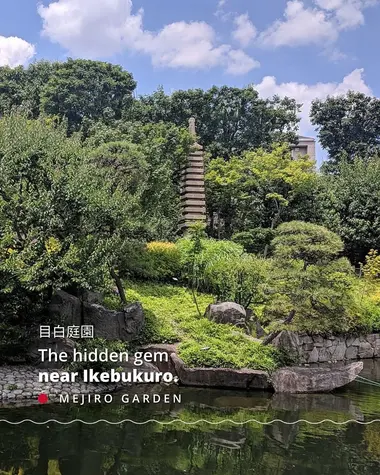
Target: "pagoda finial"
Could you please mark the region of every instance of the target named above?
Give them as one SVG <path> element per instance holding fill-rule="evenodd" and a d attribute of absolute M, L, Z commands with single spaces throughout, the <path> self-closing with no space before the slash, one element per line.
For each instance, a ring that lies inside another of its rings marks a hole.
<path fill-rule="evenodd" d="M 196 122 L 194 117 L 191 117 L 189 120 L 189 131 L 191 135 L 195 138 L 196 138 Z"/>

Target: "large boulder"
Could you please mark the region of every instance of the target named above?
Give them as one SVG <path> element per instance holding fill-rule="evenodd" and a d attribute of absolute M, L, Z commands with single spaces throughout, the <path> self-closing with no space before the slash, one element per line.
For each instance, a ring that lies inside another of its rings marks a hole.
<path fill-rule="evenodd" d="M 87 290 L 83 290 L 81 294 L 81 300 L 85 302 L 87 302 L 91 304 L 97 304 L 101 305 L 103 302 L 103 296 L 101 293 Z"/>
<path fill-rule="evenodd" d="M 287 351 L 293 354 L 298 354 L 301 346 L 301 342 L 298 334 L 287 330 L 283 330 L 272 342 L 272 345 L 276 347 Z"/>
<path fill-rule="evenodd" d="M 246 327 L 246 323 L 247 317 L 246 311 L 243 306 L 233 302 L 223 302 L 225 303 L 211 304 L 209 305 L 206 310 L 205 316 L 210 320 L 220 324 L 230 324 L 234 325 L 238 327 Z"/>
<path fill-rule="evenodd" d="M 182 359 L 174 353 L 171 356 L 175 371 L 182 385 L 189 386 L 224 388 L 245 389 L 270 389 L 271 385 L 268 372 L 249 369 L 211 368 L 192 368 L 186 367 Z"/>
<path fill-rule="evenodd" d="M 351 364 L 327 367 L 318 367 L 314 368 L 306 367 L 289 367 L 280 369 L 273 373 L 272 378 L 272 383 L 276 393 L 310 393 L 329 392 L 335 389 L 346 385 L 355 380 L 356 378 L 363 369 L 363 362 L 356 362 Z"/>
<path fill-rule="evenodd" d="M 75 342 L 69 339 L 65 338 L 48 338 L 46 339 L 40 339 L 32 343 L 26 352 L 26 361 L 36 367 L 41 368 L 55 368 L 59 369 L 68 364 L 67 363 L 72 361 L 74 350 L 76 346 Z M 49 362 L 47 361 L 41 362 L 41 353 L 38 351 L 43 349 L 47 349 L 59 354 L 63 352 L 67 353 L 68 357 L 68 362 L 53 361 Z"/>
<path fill-rule="evenodd" d="M 51 300 L 49 307 L 49 316 L 52 321 L 60 324 L 64 326 L 80 326 L 81 324 L 82 304 L 79 298 L 61 290 L 56 291 Z"/>
<path fill-rule="evenodd" d="M 116 311 L 110 310 L 100 305 L 92 304 L 84 302 L 83 309 L 84 325 L 94 325 L 95 338 L 103 338 L 107 340 L 114 340 L 131 341 L 135 339 L 141 331 L 145 323 L 145 319 L 143 309 L 141 303 L 134 303 L 126 307 L 121 311 Z"/>

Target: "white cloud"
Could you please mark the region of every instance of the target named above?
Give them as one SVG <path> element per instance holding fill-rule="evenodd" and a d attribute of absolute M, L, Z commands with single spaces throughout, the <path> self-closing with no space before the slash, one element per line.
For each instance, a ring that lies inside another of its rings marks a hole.
<path fill-rule="evenodd" d="M 197 68 L 217 66 L 222 63 L 230 48 L 228 45 L 215 46 L 215 33 L 211 26 L 203 22 L 195 22 L 191 23 L 181 22 L 177 22 L 166 26 L 157 34 L 142 31 L 132 44 L 135 49 L 150 54 L 152 58 L 153 64 L 160 66 Z"/>
<path fill-rule="evenodd" d="M 315 0 L 315 3 L 321 8 L 332 13 L 335 20 L 336 20 L 338 28 L 342 30 L 352 28 L 363 25 L 365 21 L 363 10 L 379 3 L 378 0 Z"/>
<path fill-rule="evenodd" d="M 351 90 L 361 92 L 368 95 L 372 95 L 371 88 L 364 82 L 364 69 L 356 69 L 342 79 L 340 83 L 333 82 L 323 83 L 317 83 L 313 85 L 308 85 L 294 82 L 282 83 L 277 83 L 276 78 L 271 76 L 264 77 L 261 83 L 254 86 L 262 97 L 267 98 L 276 95 L 283 97 L 287 96 L 296 99 L 297 103 L 303 104 L 301 115 L 300 130 L 301 134 L 307 134 L 315 135 L 315 131 L 310 122 L 309 115 L 312 101 L 317 98 L 324 99 L 328 96 L 334 96 L 344 94 Z"/>
<path fill-rule="evenodd" d="M 217 17 L 223 21 L 227 21 L 232 15 L 232 12 L 226 12 L 225 7 L 227 3 L 228 0 L 219 0 L 217 4 L 217 8 L 214 14 Z"/>
<path fill-rule="evenodd" d="M 125 34 L 134 34 L 133 28 L 139 25 L 141 13 L 132 16 L 132 0 L 58 0 L 50 2 L 48 6 L 38 5 L 38 11 L 43 21 L 43 34 L 54 42 L 58 43 L 71 52 L 77 55 L 90 57 L 111 55 L 122 50 Z"/>
<path fill-rule="evenodd" d="M 158 32 L 151 32 L 143 29 L 143 11 L 132 12 L 132 0 L 55 0 L 47 6 L 39 5 L 38 10 L 43 20 L 43 34 L 53 41 L 58 43 L 75 56 L 83 56 L 92 58 L 107 57 L 127 49 L 148 54 L 151 58 L 154 65 L 163 67 L 203 69 L 219 66 L 225 67 L 228 73 L 237 74 L 240 69 L 242 75 L 259 64 L 240 50 L 234 50 L 229 44 L 219 44 L 214 29 L 208 24 L 204 22 L 176 22 L 165 26 Z"/>
<path fill-rule="evenodd" d="M 238 75 L 243 75 L 247 73 L 253 69 L 260 67 L 260 63 L 249 56 L 241 50 L 230 50 L 228 53 L 226 63 L 227 68 L 226 71 L 231 74 Z"/>
<path fill-rule="evenodd" d="M 17 37 L 8 37 L 0 36 L 0 66 L 6 66 L 15 67 L 20 65 L 24 65 L 28 63 L 36 53 L 35 47 L 33 45 L 22 39 Z"/>
<path fill-rule="evenodd" d="M 247 47 L 257 35 L 257 29 L 251 21 L 248 14 L 243 14 L 238 16 L 234 18 L 235 29 L 232 33 L 233 38 L 243 47 Z"/>
<path fill-rule="evenodd" d="M 257 34 L 257 30 L 249 18 L 248 14 L 243 14 L 236 17 L 234 21 L 236 28 L 233 32 L 232 35 L 235 40 L 240 43 L 241 47 L 247 47 L 256 36 Z"/>
<path fill-rule="evenodd" d="M 324 12 L 316 8 L 305 8 L 304 3 L 298 0 L 292 0 L 287 2 L 283 20 L 277 20 L 265 31 L 260 36 L 261 42 L 265 45 L 276 47 L 287 45 L 294 46 L 324 42 L 332 42 L 336 40 L 338 34 L 333 24 Z"/>
<path fill-rule="evenodd" d="M 329 45 L 335 42 L 338 38 L 341 31 L 357 27 L 364 24 L 365 20 L 363 12 L 366 8 L 379 4 L 380 0 L 314 0 L 314 7 L 309 7 L 305 6 L 305 2 L 301 0 L 289 0 L 286 5 L 283 20 L 277 20 L 260 35 L 260 39 L 263 44 L 268 46 L 277 47 L 286 45 L 291 46 L 295 46 L 320 43 Z"/>

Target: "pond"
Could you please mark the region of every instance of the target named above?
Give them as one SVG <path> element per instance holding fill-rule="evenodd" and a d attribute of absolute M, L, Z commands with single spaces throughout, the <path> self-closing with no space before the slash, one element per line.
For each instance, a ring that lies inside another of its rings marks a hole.
<path fill-rule="evenodd" d="M 0 475 L 174 475 L 181 474 L 204 475 L 240 475 L 244 474 L 297 475 L 378 475 L 380 471 L 380 422 L 364 424 L 380 417 L 380 387 L 364 383 L 354 382 L 342 390 L 330 394 L 282 396 L 268 393 L 179 388 L 183 402 L 169 404 L 123 405 L 119 404 L 84 406 L 62 404 L 24 407 L 0 406 L 0 418 L 15 422 L 30 418 L 38 422 L 54 419 L 68 422 L 78 418 L 90 423 L 103 418 L 113 423 L 128 419 L 141 423 L 151 419 L 158 421 L 139 424 L 128 422 L 112 425 L 102 421 L 90 426 L 79 422 L 61 426 L 54 421 L 39 426 L 28 422 L 15 426 L 0 422 Z M 380 383 L 380 361 L 366 361 L 362 376 Z M 318 424 L 313 425 L 305 422 L 293 423 L 301 419 Z M 317 423 L 325 419 L 333 420 L 335 424 L 329 422 Z M 352 419 L 362 423 L 344 423 Z M 175 418 L 185 422 L 171 423 Z"/>

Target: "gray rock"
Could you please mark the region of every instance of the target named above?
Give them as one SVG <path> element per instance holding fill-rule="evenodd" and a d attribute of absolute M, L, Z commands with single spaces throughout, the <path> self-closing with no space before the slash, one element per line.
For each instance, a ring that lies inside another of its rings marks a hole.
<path fill-rule="evenodd" d="M 360 359 L 361 358 L 365 359 L 368 358 L 373 358 L 374 356 L 374 349 L 371 345 L 371 344 L 366 341 L 362 341 L 360 344 L 358 354 Z"/>
<path fill-rule="evenodd" d="M 286 350 L 297 355 L 301 355 L 301 341 L 299 335 L 296 333 L 284 330 L 272 341 L 272 345 L 278 348 Z"/>
<path fill-rule="evenodd" d="M 323 344 L 324 343 L 324 339 L 323 337 L 319 335 L 316 335 L 314 336 L 313 337 L 314 344 L 315 343 Z"/>
<path fill-rule="evenodd" d="M 376 340 L 376 342 L 374 344 L 374 355 L 375 357 L 379 357 L 380 355 L 380 340 Z"/>
<path fill-rule="evenodd" d="M 375 334 L 370 334 L 366 336 L 366 341 L 371 344 L 374 344 L 375 343 L 377 339 L 377 335 Z"/>
<path fill-rule="evenodd" d="M 314 347 L 314 348 L 311 352 L 309 356 L 309 358 L 308 363 L 317 363 L 319 360 L 319 353 L 318 348 Z"/>
<path fill-rule="evenodd" d="M 321 347 L 319 350 L 319 362 L 323 363 L 326 362 L 331 361 L 332 357 L 331 353 L 328 348 Z"/>
<path fill-rule="evenodd" d="M 358 347 L 350 346 L 351 347 L 347 348 L 345 355 L 345 359 L 350 360 L 357 359 L 358 357 Z"/>
<path fill-rule="evenodd" d="M 223 302 L 225 303 L 214 304 L 210 304 L 206 310 L 205 316 L 210 320 L 220 324 L 230 324 L 234 325 L 238 327 L 245 327 L 247 318 L 246 311 L 243 306 L 233 302 Z"/>
<path fill-rule="evenodd" d="M 95 337 L 99 338 L 103 338 L 107 340 L 114 340 L 131 341 L 135 339 L 141 331 L 145 323 L 145 319 L 143 309 L 140 303 L 135 303 L 128 306 L 122 311 L 115 311 L 107 309 L 102 306 L 94 304 L 84 303 L 84 323 L 87 325 L 94 325 Z"/>
<path fill-rule="evenodd" d="M 349 365 L 324 368 L 315 368 L 295 367 L 283 368 L 275 372 L 272 376 L 272 381 L 275 391 L 281 393 L 309 393 L 328 392 L 352 382 L 363 369 L 363 362 L 356 362 Z"/>
<path fill-rule="evenodd" d="M 352 345 L 355 340 L 355 338 L 353 337 L 348 337 L 346 340 L 346 346 L 348 347 L 352 346 Z"/>
<path fill-rule="evenodd" d="M 331 352 L 331 356 L 332 360 L 337 361 L 343 361 L 345 357 L 346 351 L 346 345 L 344 342 L 340 342 L 334 349 L 335 350 Z"/>
<path fill-rule="evenodd" d="M 186 367 L 183 361 L 174 353 L 171 356 L 177 375 L 181 383 L 186 386 L 214 387 L 223 388 L 254 389 L 267 389 L 271 388 L 269 376 L 267 372 L 248 369 L 241 369 L 241 370 L 225 368 L 192 368 Z"/>
<path fill-rule="evenodd" d="M 314 343 L 307 343 L 302 346 L 302 350 L 309 352 L 312 352 L 315 348 Z"/>
<path fill-rule="evenodd" d="M 313 342 L 313 338 L 308 335 L 303 335 L 302 338 L 302 342 L 306 344 L 312 344 Z"/>
<path fill-rule="evenodd" d="M 82 300 L 85 302 L 92 304 L 97 304 L 101 305 L 103 302 L 103 295 L 100 293 L 87 290 L 84 290 L 81 295 Z"/>
<path fill-rule="evenodd" d="M 51 321 L 59 323 L 64 326 L 81 326 L 81 319 L 82 305 L 80 299 L 61 290 L 58 290 L 53 296 L 51 301 L 49 305 L 49 314 Z"/>

